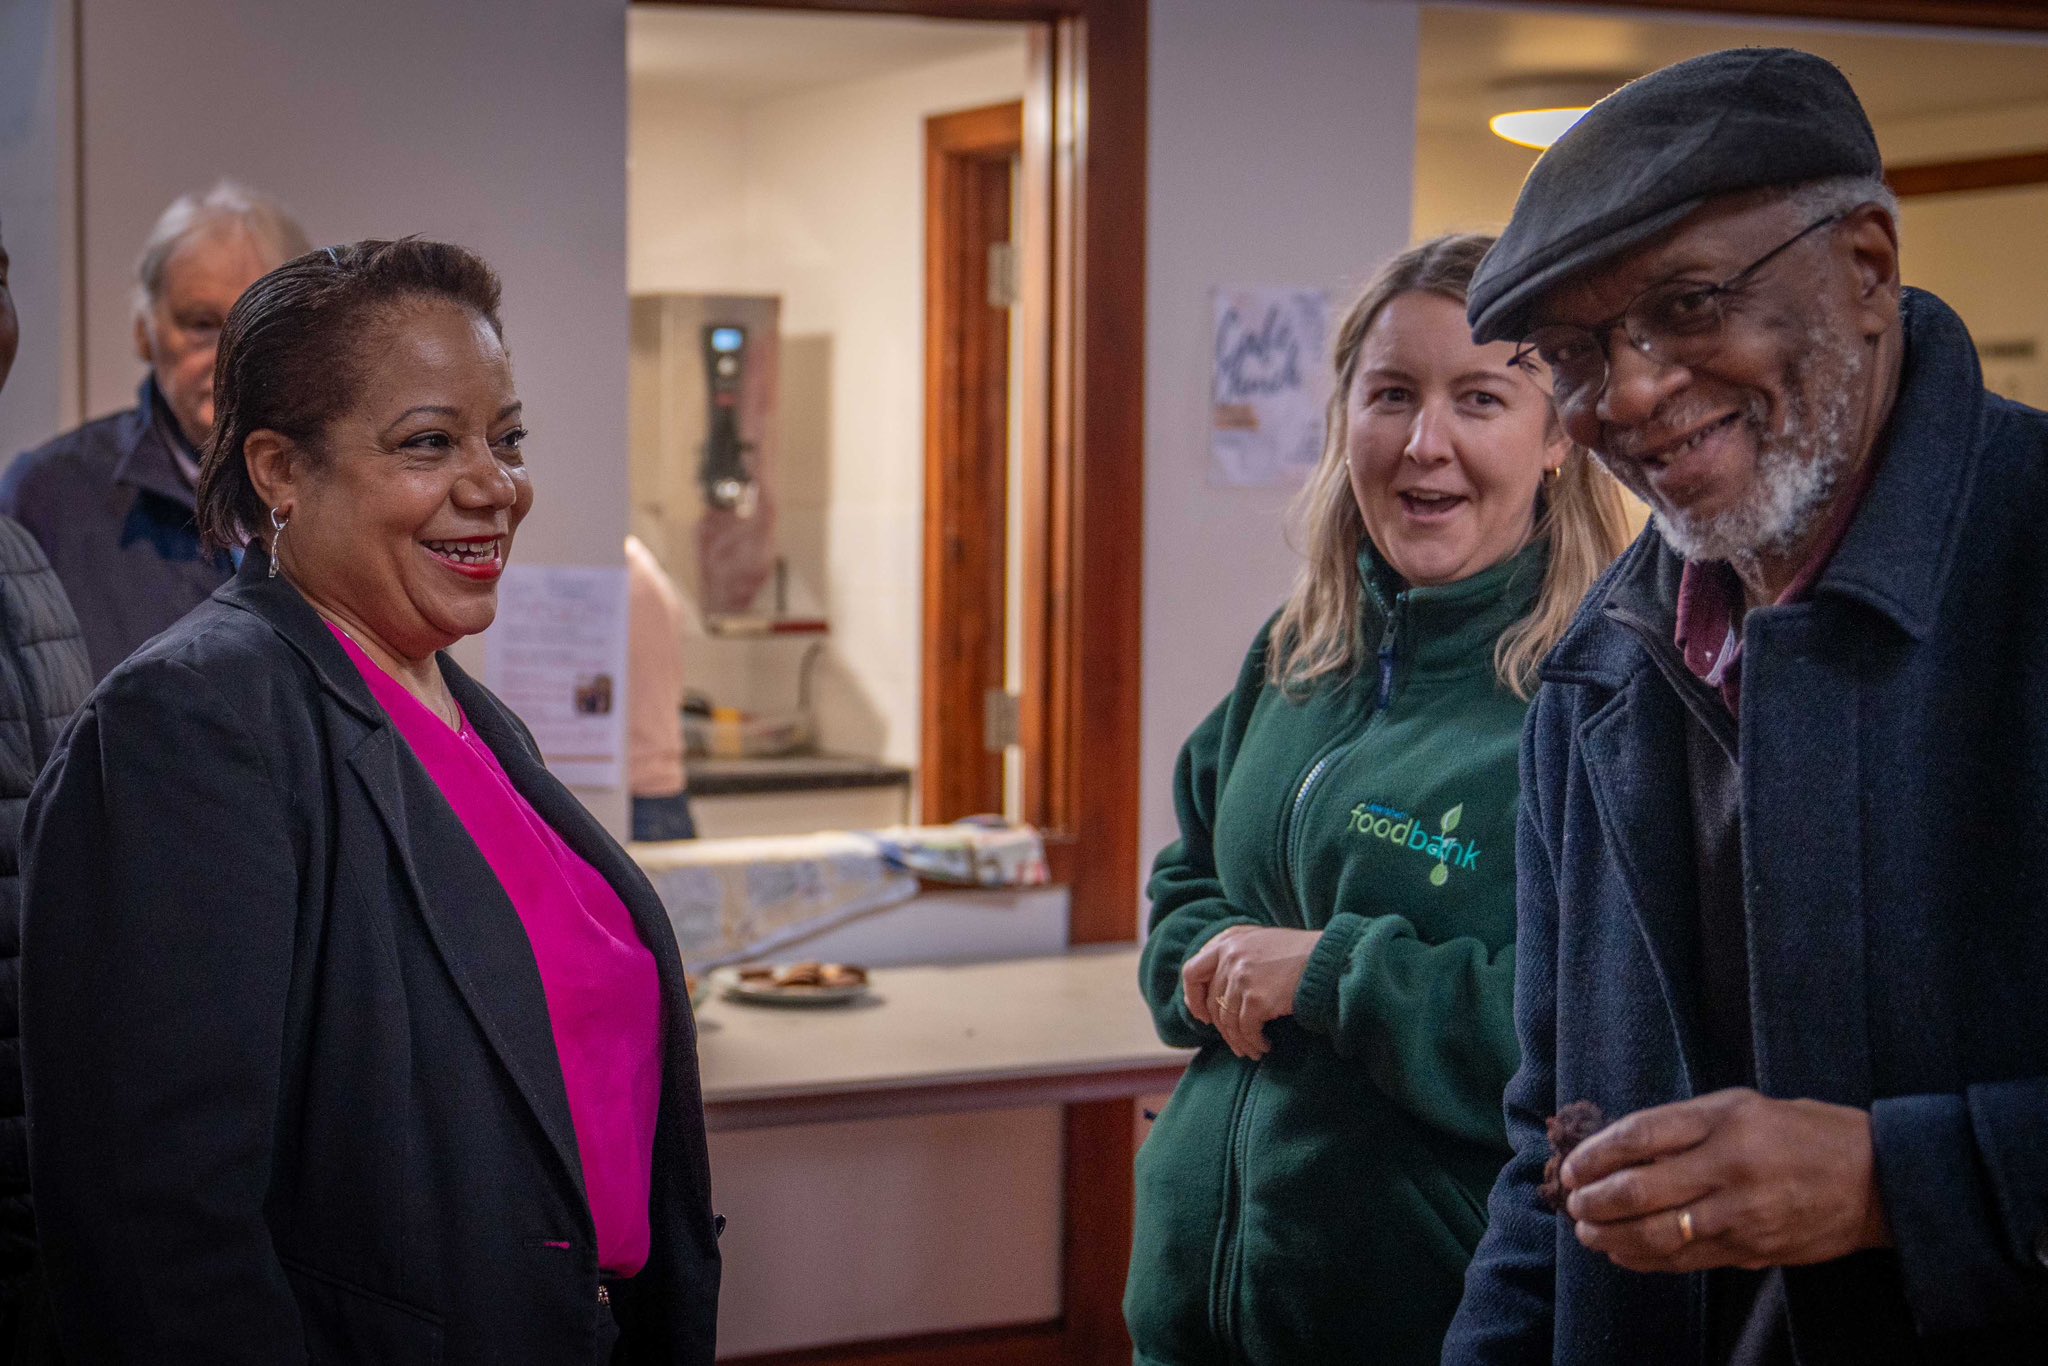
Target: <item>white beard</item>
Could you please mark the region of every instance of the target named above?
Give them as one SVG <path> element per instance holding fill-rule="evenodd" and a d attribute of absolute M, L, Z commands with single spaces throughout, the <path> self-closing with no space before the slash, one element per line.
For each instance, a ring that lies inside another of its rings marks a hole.
<path fill-rule="evenodd" d="M 1700 516 L 1658 507 L 1639 468 L 1629 461 L 1612 462 L 1609 469 L 1652 508 L 1654 524 L 1667 543 L 1686 560 L 1746 563 L 1793 546 L 1814 527 L 1855 457 L 1852 418 L 1857 399 L 1855 382 L 1864 367 L 1864 356 L 1858 348 L 1842 345 L 1818 326 L 1806 338 L 1808 360 L 1794 371 L 1783 432 L 1768 432 L 1764 399 L 1754 394 L 1746 401 L 1742 421 L 1752 433 L 1757 453 L 1753 480 L 1737 504 L 1714 516 Z M 1802 395 L 1817 390 L 1819 398 L 1810 404 Z"/>

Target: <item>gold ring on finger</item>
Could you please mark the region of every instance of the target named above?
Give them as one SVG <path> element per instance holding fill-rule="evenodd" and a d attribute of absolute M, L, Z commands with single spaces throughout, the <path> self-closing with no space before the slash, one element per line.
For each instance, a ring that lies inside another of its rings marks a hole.
<path fill-rule="evenodd" d="M 1678 1228 L 1680 1236 L 1681 1246 L 1688 1245 L 1694 1241 L 1696 1234 L 1692 1212 L 1689 1207 L 1680 1211 L 1678 1215 Z"/>

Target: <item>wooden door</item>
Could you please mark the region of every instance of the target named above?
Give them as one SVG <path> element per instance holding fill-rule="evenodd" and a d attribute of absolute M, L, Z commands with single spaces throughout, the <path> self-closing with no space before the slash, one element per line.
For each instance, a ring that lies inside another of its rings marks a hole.
<path fill-rule="evenodd" d="M 1014 102 L 927 119 L 926 360 L 926 432 L 920 803 L 923 820 L 934 823 L 1004 809 L 1006 747 L 1016 742 L 1015 709 L 1007 690 L 1011 347 L 1011 307 L 1016 298 L 1013 185 L 1023 145 L 1023 104 Z"/>

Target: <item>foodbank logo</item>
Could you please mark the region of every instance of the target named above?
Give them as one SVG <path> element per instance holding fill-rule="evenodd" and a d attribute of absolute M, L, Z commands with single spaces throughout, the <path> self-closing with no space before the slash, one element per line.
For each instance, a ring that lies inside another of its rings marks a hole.
<path fill-rule="evenodd" d="M 1385 840 L 1416 855 L 1436 860 L 1428 879 L 1433 886 L 1444 887 L 1452 870 L 1474 869 L 1482 851 L 1476 843 L 1454 837 L 1463 817 L 1463 803 L 1454 806 L 1439 816 L 1433 833 L 1425 819 L 1375 803 L 1361 803 L 1350 810 L 1350 833 Z"/>

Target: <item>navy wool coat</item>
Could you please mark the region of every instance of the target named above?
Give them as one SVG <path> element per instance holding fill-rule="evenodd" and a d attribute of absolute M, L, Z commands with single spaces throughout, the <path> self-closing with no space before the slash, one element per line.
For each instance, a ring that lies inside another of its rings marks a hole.
<path fill-rule="evenodd" d="M 179 470 L 168 430 L 172 421 L 152 379 L 144 379 L 135 408 L 92 421 L 16 458 L 0 482 L 0 513 L 18 519 L 41 546 L 79 618 L 96 682 L 138 647 L 198 606 L 231 577 L 233 566 L 228 556 L 203 550 L 195 521 L 196 493 Z"/>
<path fill-rule="evenodd" d="M 609 1362 L 622 1325 L 631 1362 L 710 1363 L 719 1272 L 692 1017 L 664 907 L 627 855 L 545 769 L 519 720 L 445 658 L 440 664 L 455 696 L 525 798 L 621 894 L 658 966 L 664 1017 L 664 1065 L 651 1202 L 652 1260 L 608 1309 L 600 1305 L 595 1232 L 540 977 L 522 923 L 482 855 L 318 616 L 253 546 L 235 581 L 108 676 L 90 697 L 36 787 L 28 813 L 22 1016 L 33 1182 L 49 1287 L 68 1359 L 103 1366 L 132 1363 L 568 1366 Z"/>
<path fill-rule="evenodd" d="M 1809 599 L 1747 616 L 1740 705 L 1742 842 L 1758 1089 L 1871 1109 L 1880 1187 L 1897 1247 L 1785 1272 L 1791 1330 L 1801 1363 L 2039 1363 L 2048 1339 L 2048 416 L 1984 392 L 1971 340 L 1957 317 L 1934 297 L 1907 290 L 1905 377 L 1864 506 Z M 1702 1054 L 1684 704 L 1628 621 L 1646 599 L 1669 598 L 1680 563 L 1652 529 L 1609 572 L 1548 664 L 1524 737 L 1516 1004 L 1523 1063 L 1505 1098 L 1514 1156 L 1499 1180 L 1444 1361 L 1632 1366 L 1700 1360 L 1702 1277 L 1633 1274 L 1588 1251 L 1535 1197 L 1546 1155 L 1544 1118 L 1571 1100 L 1593 1100 L 1611 1116 L 1693 1096 Z"/>

